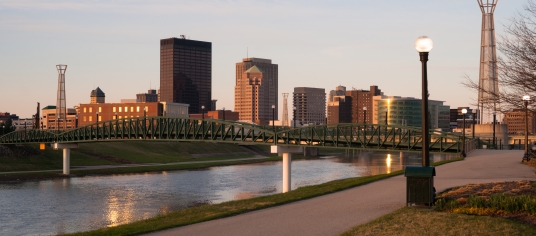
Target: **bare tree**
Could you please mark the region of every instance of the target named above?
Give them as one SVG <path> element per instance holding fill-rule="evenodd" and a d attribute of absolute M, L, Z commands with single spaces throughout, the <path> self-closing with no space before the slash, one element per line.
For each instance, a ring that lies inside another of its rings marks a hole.
<path fill-rule="evenodd" d="M 533 0 L 529 0 L 524 6 L 524 13 L 519 13 L 510 20 L 510 24 L 505 26 L 505 35 L 501 35 L 497 47 L 501 54 L 498 58 L 499 81 L 500 87 L 500 94 L 490 94 L 497 98 L 501 104 L 501 112 L 508 111 L 514 108 L 523 108 L 522 95 L 529 95 L 536 100 L 536 4 Z M 466 80 L 461 84 L 477 92 L 492 93 L 479 86 L 478 79 L 476 82 L 465 76 Z"/>

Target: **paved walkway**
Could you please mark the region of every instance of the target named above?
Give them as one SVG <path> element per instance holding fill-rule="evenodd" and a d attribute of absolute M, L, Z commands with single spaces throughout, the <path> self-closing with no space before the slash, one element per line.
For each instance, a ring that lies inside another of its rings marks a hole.
<path fill-rule="evenodd" d="M 150 234 L 151 235 L 231 235 L 235 236 L 244 235 L 337 235 L 348 230 L 353 227 L 370 221 L 405 206 L 405 194 L 406 180 L 404 176 L 394 177 L 343 191 L 310 199 L 221 219 L 171 229 Z M 514 150 L 475 150 L 465 160 L 436 167 L 437 175 L 434 180 L 437 193 L 449 188 L 472 183 L 482 183 L 523 180 L 536 180 L 536 175 L 534 169 L 526 165 L 520 164 L 524 151 Z"/>

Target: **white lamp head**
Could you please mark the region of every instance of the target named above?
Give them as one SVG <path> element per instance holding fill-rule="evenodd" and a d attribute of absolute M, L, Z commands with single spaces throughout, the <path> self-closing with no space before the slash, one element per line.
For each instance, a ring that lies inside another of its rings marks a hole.
<path fill-rule="evenodd" d="M 523 96 L 523 100 L 526 101 L 530 101 L 531 99 L 532 98 L 528 95 L 524 95 L 526 96 Z"/>
<path fill-rule="evenodd" d="M 430 52 L 433 47 L 433 43 L 431 39 L 429 37 L 425 36 L 420 36 L 415 42 L 415 49 L 419 52 Z"/>
<path fill-rule="evenodd" d="M 462 109 L 462 114 L 466 114 L 467 113 L 467 109 Z"/>
<path fill-rule="evenodd" d="M 363 107 L 363 110 L 366 111 L 367 109 L 367 107 Z"/>

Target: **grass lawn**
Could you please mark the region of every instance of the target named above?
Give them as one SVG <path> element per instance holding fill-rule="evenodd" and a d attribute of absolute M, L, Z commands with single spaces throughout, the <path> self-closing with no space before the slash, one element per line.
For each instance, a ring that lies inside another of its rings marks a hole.
<path fill-rule="evenodd" d="M 384 216 L 362 225 L 355 227 L 341 235 L 345 236 L 356 235 L 433 235 L 450 235 L 454 236 L 461 235 L 536 235 L 536 227 L 507 219 L 482 216 L 475 216 L 434 211 L 429 209 L 423 209 L 408 207 L 404 207 L 390 214 Z"/>

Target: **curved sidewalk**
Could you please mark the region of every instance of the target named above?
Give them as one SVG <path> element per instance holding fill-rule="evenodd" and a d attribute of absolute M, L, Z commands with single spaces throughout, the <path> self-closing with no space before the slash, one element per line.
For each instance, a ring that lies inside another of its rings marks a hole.
<path fill-rule="evenodd" d="M 148 235 L 290 235 L 337 235 L 357 225 L 365 223 L 405 206 L 406 180 L 403 175 L 390 178 L 343 191 L 276 207 L 251 212 L 235 216 L 157 232 Z M 520 164 L 524 151 L 514 150 L 475 150 L 465 160 L 436 167 L 437 176 L 433 179 L 438 193 L 448 188 L 473 183 L 482 183 L 523 180 L 536 180 L 536 175 L 534 169 L 526 165 Z"/>

